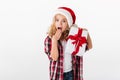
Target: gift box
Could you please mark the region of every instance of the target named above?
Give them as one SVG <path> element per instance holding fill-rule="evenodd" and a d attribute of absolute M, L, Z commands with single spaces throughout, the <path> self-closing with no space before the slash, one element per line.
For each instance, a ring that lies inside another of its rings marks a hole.
<path fill-rule="evenodd" d="M 72 55 L 83 56 L 83 53 L 84 55 L 86 48 L 87 42 L 86 38 L 87 40 L 88 31 L 80 28 L 78 27 L 74 27 L 74 26 L 70 28 L 70 30 L 67 40 L 66 48 L 65 49 L 65 53 L 72 54 Z"/>

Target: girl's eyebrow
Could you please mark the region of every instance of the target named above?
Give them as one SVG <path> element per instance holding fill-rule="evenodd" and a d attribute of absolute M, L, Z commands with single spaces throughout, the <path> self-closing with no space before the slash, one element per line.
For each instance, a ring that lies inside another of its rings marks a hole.
<path fill-rule="evenodd" d="M 63 20 L 68 20 L 65 18 L 63 18 Z"/>

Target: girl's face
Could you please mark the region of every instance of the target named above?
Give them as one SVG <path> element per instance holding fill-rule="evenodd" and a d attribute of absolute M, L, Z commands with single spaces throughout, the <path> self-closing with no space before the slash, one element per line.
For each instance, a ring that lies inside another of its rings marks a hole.
<path fill-rule="evenodd" d="M 57 14 L 55 17 L 55 25 L 58 30 L 58 27 L 61 28 L 61 29 L 63 33 L 66 29 L 68 25 L 68 23 L 66 17 L 60 14 Z"/>

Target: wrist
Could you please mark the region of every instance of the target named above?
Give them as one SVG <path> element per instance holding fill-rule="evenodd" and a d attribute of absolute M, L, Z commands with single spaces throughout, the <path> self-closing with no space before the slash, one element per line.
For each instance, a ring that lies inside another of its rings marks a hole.
<path fill-rule="evenodd" d="M 53 36 L 52 39 L 53 41 L 57 41 L 57 40 L 56 36 Z"/>

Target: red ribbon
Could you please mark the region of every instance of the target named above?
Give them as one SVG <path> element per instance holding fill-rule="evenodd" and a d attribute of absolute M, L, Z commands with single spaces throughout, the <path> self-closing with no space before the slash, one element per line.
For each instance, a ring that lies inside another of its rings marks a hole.
<path fill-rule="evenodd" d="M 83 29 L 80 29 L 79 27 L 78 32 L 78 33 L 74 35 L 69 35 L 68 38 L 69 39 L 73 40 L 72 44 L 75 45 L 75 49 L 72 53 L 72 55 L 74 55 L 78 53 L 80 49 L 80 45 L 82 48 L 82 44 L 86 43 L 87 42 L 85 37 L 80 36 L 82 35 L 82 33 Z"/>

